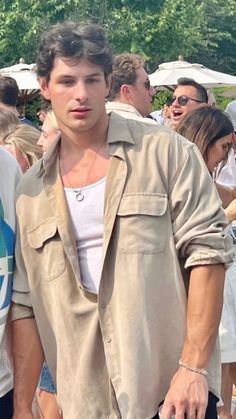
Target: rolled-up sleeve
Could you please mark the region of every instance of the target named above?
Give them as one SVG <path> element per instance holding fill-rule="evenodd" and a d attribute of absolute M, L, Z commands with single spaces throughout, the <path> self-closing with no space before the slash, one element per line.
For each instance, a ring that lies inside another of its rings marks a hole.
<path fill-rule="evenodd" d="M 172 180 L 169 198 L 170 206 L 170 212 L 172 215 L 172 223 L 177 252 L 185 261 L 185 268 L 197 265 L 224 264 L 226 268 L 233 262 L 233 244 L 231 236 L 225 232 L 228 222 L 221 206 L 222 204 L 216 188 L 199 151 L 194 144 L 190 144 L 187 148 L 183 161 Z"/>

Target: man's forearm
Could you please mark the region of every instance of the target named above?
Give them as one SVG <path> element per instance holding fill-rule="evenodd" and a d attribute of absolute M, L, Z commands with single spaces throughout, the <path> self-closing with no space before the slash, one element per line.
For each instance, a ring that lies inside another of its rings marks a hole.
<path fill-rule="evenodd" d="M 221 315 L 223 300 L 223 292 L 225 272 L 224 265 L 216 265 L 198 266 L 193 268 L 191 274 L 190 279 L 187 310 L 187 325 L 186 336 L 182 353 L 181 358 L 184 362 L 194 367 L 201 368 L 206 368 L 214 347 Z"/>
<path fill-rule="evenodd" d="M 225 208 L 232 202 L 232 200 L 236 198 L 236 188 L 232 189 L 226 186 L 216 183 L 216 186 L 220 197 L 222 201 L 222 205 L 224 209 Z"/>
<path fill-rule="evenodd" d="M 43 362 L 44 356 L 37 328 L 35 320 L 31 318 L 26 318 L 13 321 L 13 352 L 14 374 L 14 404 L 15 412 L 30 409 L 32 406 L 32 402 L 37 385 Z"/>

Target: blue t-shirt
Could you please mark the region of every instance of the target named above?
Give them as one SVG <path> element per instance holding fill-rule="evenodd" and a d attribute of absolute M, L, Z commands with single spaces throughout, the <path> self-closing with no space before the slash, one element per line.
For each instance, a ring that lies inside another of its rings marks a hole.
<path fill-rule="evenodd" d="M 21 175 L 19 167 L 14 157 L 9 153 L 0 147 L 0 398 L 12 388 L 12 377 L 10 369 L 8 368 L 5 347 L 5 329 L 11 299 L 12 283 L 13 279 L 14 257 L 15 229 L 15 190 Z"/>

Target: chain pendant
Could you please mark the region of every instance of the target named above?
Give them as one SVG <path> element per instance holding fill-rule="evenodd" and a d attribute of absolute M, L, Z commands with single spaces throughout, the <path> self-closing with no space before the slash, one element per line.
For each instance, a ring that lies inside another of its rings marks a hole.
<path fill-rule="evenodd" d="M 77 192 L 76 195 L 76 200 L 79 202 L 84 200 L 84 196 L 81 190 Z"/>

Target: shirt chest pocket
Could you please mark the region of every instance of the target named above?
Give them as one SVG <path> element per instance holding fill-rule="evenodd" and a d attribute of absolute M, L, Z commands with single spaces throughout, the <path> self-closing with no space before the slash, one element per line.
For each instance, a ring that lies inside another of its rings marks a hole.
<path fill-rule="evenodd" d="M 27 232 L 27 237 L 28 241 L 31 251 L 31 256 L 29 259 L 29 263 L 35 269 L 34 275 L 38 276 L 44 280 L 51 280 L 55 279 L 61 275 L 65 270 L 65 257 L 64 253 L 63 248 L 56 224 L 54 220 L 47 220 L 47 221 L 31 230 Z"/>
<path fill-rule="evenodd" d="M 150 194 L 128 194 L 123 196 L 118 209 L 117 217 L 116 230 L 118 247 L 120 251 L 128 253 L 159 253 L 163 251 L 166 245 L 168 233 L 168 225 L 167 221 L 168 217 L 167 212 L 167 205 L 168 201 L 166 195 Z"/>

